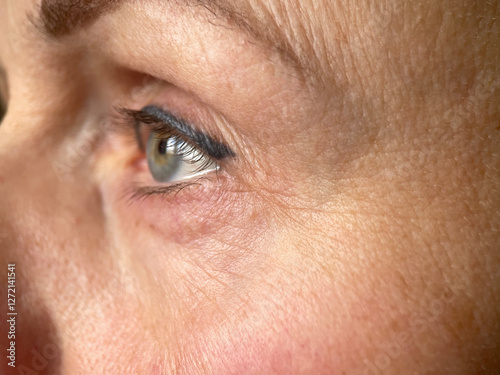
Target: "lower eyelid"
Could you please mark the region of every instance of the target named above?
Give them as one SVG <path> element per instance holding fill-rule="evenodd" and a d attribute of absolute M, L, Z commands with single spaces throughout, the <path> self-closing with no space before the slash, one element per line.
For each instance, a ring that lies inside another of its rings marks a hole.
<path fill-rule="evenodd" d="M 193 188 L 203 186 L 206 191 L 219 188 L 223 175 L 219 166 L 217 169 L 194 175 L 187 179 L 179 181 L 163 183 L 155 181 L 151 174 L 147 162 L 144 158 L 141 160 L 136 160 L 128 167 L 123 179 L 123 183 L 122 187 L 123 195 L 129 199 L 138 199 L 142 200 L 151 197 L 158 196 L 164 199 L 170 196 L 176 196 L 188 189 L 190 193 L 194 193 Z"/>

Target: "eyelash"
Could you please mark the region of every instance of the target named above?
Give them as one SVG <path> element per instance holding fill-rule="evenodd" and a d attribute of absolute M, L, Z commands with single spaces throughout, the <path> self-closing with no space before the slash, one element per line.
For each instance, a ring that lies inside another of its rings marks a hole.
<path fill-rule="evenodd" d="M 173 195 L 174 197 L 178 194 L 183 190 L 187 188 L 197 186 L 201 186 L 201 180 L 210 180 L 205 177 L 201 177 L 193 181 L 189 181 L 178 183 L 168 186 L 151 187 L 143 186 L 137 186 L 127 192 L 127 194 L 130 199 L 139 200 L 139 201 L 144 200 L 150 197 L 160 197 L 165 199 Z"/>
<path fill-rule="evenodd" d="M 201 164 L 196 171 L 197 172 L 207 167 L 212 161 L 212 157 L 208 155 L 201 149 L 197 146 L 192 144 L 192 141 L 177 131 L 166 124 L 162 123 L 148 125 L 148 136 L 141 137 L 141 127 L 145 123 L 135 122 L 134 127 L 137 142 L 141 151 L 146 152 L 146 146 L 142 140 L 149 138 L 149 135 L 153 132 L 157 134 L 159 138 L 167 139 L 173 137 L 179 140 L 177 146 L 178 155 L 184 158 L 198 154 L 199 156 L 190 160 L 193 164 L 201 162 Z"/>
<path fill-rule="evenodd" d="M 151 132 L 157 133 L 159 137 L 164 138 L 174 137 L 183 143 L 178 154 L 183 157 L 189 156 L 195 154 L 199 155 L 196 159 L 192 159 L 192 163 L 201 163 L 200 167 L 196 170 L 202 170 L 214 162 L 217 164 L 217 179 L 221 161 L 227 157 L 235 157 L 234 153 L 229 147 L 222 143 L 215 140 L 204 133 L 195 130 L 185 123 L 167 112 L 152 106 L 148 106 L 140 110 L 133 110 L 121 107 L 115 108 L 117 120 L 118 128 L 126 131 L 130 138 L 133 138 L 142 152 L 146 151 L 146 142 Z M 206 177 L 200 177 L 193 180 L 188 180 L 183 182 L 179 182 L 166 186 L 135 186 L 127 191 L 127 194 L 130 198 L 142 200 L 152 196 L 160 196 L 164 198 L 172 195 L 176 196 L 181 191 L 191 186 L 200 186 L 202 180 L 211 180 Z M 169 121 L 163 121 L 159 118 L 151 115 L 151 111 L 144 111 L 148 109 L 162 111 L 164 117 L 168 117 Z M 183 126 L 184 133 L 188 134 L 192 137 L 189 137 L 172 126 L 174 120 L 178 126 Z M 148 130 L 148 136 L 143 137 L 141 129 L 146 125 Z M 196 143 L 191 138 L 195 138 L 201 145 Z M 206 151 L 208 150 L 213 154 L 211 155 Z"/>
<path fill-rule="evenodd" d="M 221 160 L 227 157 L 235 157 L 234 152 L 225 144 L 214 139 L 205 133 L 196 130 L 185 122 L 179 119 L 170 113 L 156 106 L 149 105 L 138 111 L 121 108 L 121 111 L 136 123 L 140 123 L 152 126 L 158 128 L 154 130 L 163 130 L 177 134 L 180 138 L 191 144 L 195 143 L 199 149 L 215 160 Z"/>

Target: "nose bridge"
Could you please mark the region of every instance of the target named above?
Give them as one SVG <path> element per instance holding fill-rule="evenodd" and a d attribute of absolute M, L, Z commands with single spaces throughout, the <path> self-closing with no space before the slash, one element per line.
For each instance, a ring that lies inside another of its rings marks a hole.
<path fill-rule="evenodd" d="M 50 358 L 45 355 L 52 349 L 61 348 L 56 321 L 46 295 L 48 291 L 39 288 L 43 279 L 50 279 L 50 265 L 57 253 L 54 248 L 55 243 L 43 228 L 50 225 L 43 202 L 47 199 L 49 190 L 54 184 L 48 167 L 51 156 L 50 147 L 44 146 L 34 137 L 29 136 L 29 126 L 21 126 L 30 120 L 11 110 L 0 126 L 0 260 L 0 282 L 7 286 L 8 276 L 14 288 L 2 290 L 0 298 L 1 310 L 16 313 L 9 316 L 9 321 L 2 319 L 0 326 L 1 336 L 6 338 L 10 332 L 9 348 L 14 349 L 16 369 L 11 368 L 6 361 L 2 361 L 0 372 L 4 374 L 17 373 L 16 371 L 33 372 L 39 374 L 59 374 L 62 357 L 60 350 L 56 356 L 52 350 Z M 9 265 L 13 265 L 12 272 L 7 273 Z M 45 258 L 52 259 L 46 262 Z"/>
<path fill-rule="evenodd" d="M 37 216 L 43 213 L 44 201 L 52 205 L 52 212 L 57 209 L 57 201 L 51 198 L 65 187 L 59 183 L 51 167 L 51 161 L 57 159 L 57 140 L 45 128 L 47 124 L 38 124 L 28 110 L 19 111 L 12 107 L 0 127 L 0 214 L 5 221 L 6 217 L 11 224 L 15 224 L 18 220 L 27 221 L 26 216 Z"/>
<path fill-rule="evenodd" d="M 16 263 L 18 297 L 16 306 L 21 323 L 17 328 L 17 363 L 38 374 L 58 374 L 62 353 L 53 358 L 49 348 L 61 349 L 60 337 L 64 337 L 66 312 L 71 308 L 72 298 L 75 290 L 84 289 L 78 280 L 85 279 L 94 271 L 90 265 L 97 255 L 105 258 L 106 231 L 99 188 L 93 183 L 91 167 L 87 161 L 94 150 L 87 145 L 82 148 L 81 143 L 68 142 L 69 134 L 79 134 L 78 130 L 70 132 L 63 128 L 62 120 L 51 107 L 30 110 L 27 104 L 11 101 L 9 111 L 0 127 L 0 260 L 0 280 L 5 286 L 7 282 L 7 264 Z M 7 311 L 6 289 L 1 291 L 0 310 Z M 1 337 L 7 337 L 7 323 L 3 319 L 0 325 Z M 0 367 L 0 373 L 10 374 L 7 370 Z"/>
<path fill-rule="evenodd" d="M 58 229 L 61 225 L 61 211 L 65 203 L 65 198 L 71 193 L 72 187 L 58 178 L 52 166 L 58 155 L 58 149 L 61 138 L 56 136 L 51 128 L 50 115 L 44 115 L 40 112 L 35 116 L 35 110 L 29 110 L 29 103 L 11 102 L 9 110 L 0 128 L 0 229 L 2 236 L 1 250 L 3 254 L 7 253 L 9 259 L 24 263 L 24 269 L 33 267 L 57 256 Z M 60 233 L 62 240 L 66 233 Z"/>
<path fill-rule="evenodd" d="M 62 257 L 67 253 L 61 248 L 70 245 L 78 251 L 78 241 L 88 241 L 85 230 L 90 230 L 97 242 L 103 239 L 105 227 L 100 191 L 92 177 L 92 167 L 90 161 L 93 155 L 97 135 L 92 132 L 84 132 L 77 129 L 67 130 L 73 125 L 63 121 L 53 108 L 37 109 L 36 117 L 22 105 L 12 105 L 0 128 L 0 232 L 4 241 L 15 242 L 19 247 L 7 246 L 10 252 L 16 250 L 15 257 L 32 263 L 33 257 L 40 263 Z M 67 114 L 63 119 L 72 119 Z M 40 250 L 34 254 L 34 249 Z"/>

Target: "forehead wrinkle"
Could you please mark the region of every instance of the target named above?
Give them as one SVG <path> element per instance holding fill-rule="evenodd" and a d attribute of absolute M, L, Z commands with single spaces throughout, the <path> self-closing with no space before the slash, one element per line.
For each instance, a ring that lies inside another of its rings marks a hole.
<path fill-rule="evenodd" d="M 293 68 L 296 73 L 295 77 L 301 80 L 305 77 L 310 75 L 306 59 L 298 53 L 297 47 L 285 34 L 283 28 L 279 26 L 274 17 L 267 17 L 263 19 L 258 15 L 259 11 L 252 6 L 248 6 L 253 0 L 234 1 L 220 0 L 157 0 L 163 2 L 169 2 L 178 6 L 195 6 L 204 8 L 208 16 L 213 16 L 216 22 L 207 21 L 217 26 L 233 26 L 250 36 L 250 38 L 277 53 L 282 61 Z M 41 0 L 36 17 L 30 17 L 33 25 L 49 39 L 58 39 L 75 31 L 92 25 L 99 17 L 116 10 L 125 2 L 135 0 Z"/>
<path fill-rule="evenodd" d="M 261 16 L 265 7 L 255 7 L 252 0 L 235 1 L 219 0 L 177 0 L 177 2 L 181 2 L 196 6 L 201 6 L 205 8 L 216 18 L 224 20 L 229 25 L 234 25 L 251 37 L 252 39 L 261 43 L 273 51 L 278 53 L 283 62 L 292 67 L 298 74 L 295 78 L 302 79 L 310 73 L 306 60 L 298 53 L 297 46 L 284 34 L 283 30 L 278 24 L 277 20 L 272 13 L 266 10 L 268 17 L 262 18 Z M 285 0 L 276 0 L 280 2 Z"/>

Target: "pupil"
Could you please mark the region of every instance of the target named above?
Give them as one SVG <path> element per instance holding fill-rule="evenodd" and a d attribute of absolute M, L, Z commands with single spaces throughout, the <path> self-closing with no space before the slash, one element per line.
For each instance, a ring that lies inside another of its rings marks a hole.
<path fill-rule="evenodd" d="M 168 144 L 167 143 L 167 139 L 162 139 L 159 143 L 158 145 L 158 149 L 159 153 L 163 155 L 167 153 L 167 148 Z"/>

